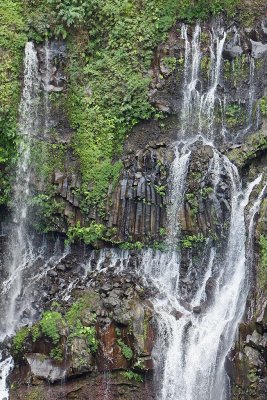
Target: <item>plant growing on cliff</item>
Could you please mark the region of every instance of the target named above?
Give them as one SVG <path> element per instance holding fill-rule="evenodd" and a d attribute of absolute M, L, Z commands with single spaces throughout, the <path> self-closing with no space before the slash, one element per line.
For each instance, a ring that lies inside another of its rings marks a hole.
<path fill-rule="evenodd" d="M 97 242 L 95 241 L 102 239 L 106 231 L 106 227 L 102 224 L 98 224 L 93 222 L 87 227 L 81 227 L 79 221 L 76 226 L 72 227 L 69 228 L 67 234 L 67 243 L 71 243 L 75 241 L 76 240 L 81 240 L 86 244 L 93 244 Z"/>
<path fill-rule="evenodd" d="M 53 348 L 50 353 L 49 356 L 53 359 L 57 361 L 62 361 L 64 356 L 63 357 L 63 352 L 61 348 L 62 347 L 56 346 L 58 347 Z"/>
<path fill-rule="evenodd" d="M 189 235 L 185 236 L 185 238 L 181 240 L 181 244 L 183 248 L 191 248 L 198 245 L 198 244 L 202 244 L 205 243 L 206 239 L 204 235 L 201 233 L 200 233 L 196 235 Z"/>
<path fill-rule="evenodd" d="M 25 342 L 30 332 L 30 328 L 26 327 L 24 327 L 19 330 L 18 331 L 14 337 L 12 342 L 12 346 L 14 350 L 15 353 L 20 353 L 22 352 L 24 348 Z"/>
<path fill-rule="evenodd" d="M 195 218 L 197 214 L 199 209 L 198 200 L 196 193 L 187 193 L 185 197 L 187 202 L 189 203 L 190 207 L 190 215 L 193 217 L 191 218 Z"/>
<path fill-rule="evenodd" d="M 119 247 L 124 250 L 143 250 L 141 249 L 145 246 L 144 245 L 142 242 L 138 241 L 134 242 L 127 242 L 121 243 Z"/>
<path fill-rule="evenodd" d="M 40 327 L 42 331 L 43 334 L 50 338 L 53 344 L 57 344 L 59 342 L 60 336 L 60 327 L 65 324 L 62 316 L 59 312 L 51 311 L 47 311 L 43 313 L 42 318 L 40 321 Z"/>
<path fill-rule="evenodd" d="M 164 197 L 166 194 L 166 185 L 154 185 L 156 191 L 160 196 Z"/>
<path fill-rule="evenodd" d="M 17 128 L 18 110 L 20 95 L 20 76 L 23 59 L 23 50 L 27 37 L 25 33 L 26 27 L 26 22 L 23 14 L 22 1 L 1 0 L 0 23 L 0 116 L 0 204 L 8 203 L 10 190 L 10 180 L 13 176 L 14 164 L 16 156 L 18 140 L 17 133 Z"/>
<path fill-rule="evenodd" d="M 141 375 L 130 370 L 129 371 L 125 371 L 120 374 L 126 379 L 129 380 L 133 380 L 137 382 L 143 382 L 143 376 L 141 376 Z"/>
<path fill-rule="evenodd" d="M 117 341 L 117 343 L 120 348 L 123 355 L 127 360 L 131 360 L 133 357 L 133 352 L 131 348 L 127 345 L 124 342 L 121 338 L 118 338 Z"/>
<path fill-rule="evenodd" d="M 259 104 L 261 113 L 263 117 L 267 117 L 267 97 L 262 97 L 260 100 Z"/>

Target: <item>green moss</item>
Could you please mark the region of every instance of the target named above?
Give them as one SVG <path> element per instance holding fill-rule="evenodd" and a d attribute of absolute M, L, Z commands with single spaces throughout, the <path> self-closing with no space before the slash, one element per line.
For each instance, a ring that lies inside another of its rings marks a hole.
<path fill-rule="evenodd" d="M 53 348 L 50 353 L 49 356 L 53 359 L 57 361 L 62 361 L 63 359 L 63 352 L 61 348 L 61 347 L 58 346 L 58 347 Z"/>
<path fill-rule="evenodd" d="M 50 353 L 50 357 L 58 361 L 62 361 L 64 356 L 63 352 L 62 343 L 66 343 L 66 337 L 67 339 L 67 343 L 70 347 L 75 337 L 85 338 L 88 346 L 88 351 L 94 353 L 98 350 L 99 342 L 97 339 L 97 334 L 95 325 L 96 321 L 96 314 L 90 310 L 95 309 L 96 305 L 99 301 L 98 295 L 95 292 L 89 291 L 85 293 L 75 301 L 66 313 L 65 316 L 56 311 L 48 311 L 44 312 L 40 321 L 34 324 L 31 328 L 25 327 L 19 330 L 13 338 L 12 347 L 15 354 L 23 353 L 25 346 L 26 339 L 31 339 L 34 344 L 38 338 L 45 337 L 50 340 L 53 347 Z M 86 318 L 86 323 L 91 325 L 90 326 L 86 326 L 81 322 L 85 316 Z M 56 307 L 60 306 L 58 303 Z"/>
<path fill-rule="evenodd" d="M 192 218 L 195 218 L 198 212 L 199 208 L 197 195 L 194 193 L 186 193 L 186 197 L 185 195 L 186 200 L 189 204 L 190 206 L 190 214 Z"/>
<path fill-rule="evenodd" d="M 31 386 L 25 394 L 24 396 L 24 400 L 44 400 L 47 398 L 46 395 L 44 387 L 35 387 Z"/>
<path fill-rule="evenodd" d="M 231 150 L 227 155 L 229 159 L 233 162 L 239 167 L 243 167 L 248 164 L 254 159 L 256 158 L 259 152 L 264 151 L 267 147 L 267 136 L 262 132 L 257 132 L 249 137 L 246 142 L 242 147 Z"/>
<path fill-rule="evenodd" d="M 94 327 L 90 327 L 77 324 L 74 331 L 73 332 L 69 337 L 70 341 L 75 337 L 85 337 L 87 341 L 89 347 L 92 352 L 92 353 L 96 353 L 97 350 L 99 345 L 99 342 L 96 337 L 96 328 Z"/>
<path fill-rule="evenodd" d="M 81 227 L 79 223 L 75 226 L 68 229 L 67 236 L 68 237 L 67 242 L 70 243 L 74 242 L 76 240 L 81 240 L 86 244 L 95 244 L 98 240 L 102 239 L 106 232 L 106 227 L 102 224 L 98 224 L 93 222 L 87 227 Z"/>
<path fill-rule="evenodd" d="M 214 190 L 212 187 L 205 187 L 200 190 L 201 197 L 205 199 L 209 197 L 211 193 L 212 194 Z"/>
<path fill-rule="evenodd" d="M 229 128 L 233 128 L 244 124 L 245 120 L 245 111 L 243 106 L 239 104 L 235 103 L 231 103 L 233 104 L 228 104 L 225 111 L 225 121 L 227 125 Z"/>
<path fill-rule="evenodd" d="M 55 198 L 54 191 L 54 187 L 51 186 L 50 193 L 47 191 L 48 194 L 41 193 L 36 195 L 37 196 L 32 197 L 31 202 L 32 209 L 31 210 L 32 214 L 36 217 L 31 221 L 36 230 L 40 232 L 45 232 L 61 230 L 64 225 L 64 220 L 62 215 L 64 211 L 65 206 L 63 201 Z"/>
<path fill-rule="evenodd" d="M 156 191 L 159 195 L 163 197 L 166 196 L 166 185 L 154 185 L 154 187 Z"/>
<path fill-rule="evenodd" d="M 263 117 L 267 117 L 267 97 L 265 96 L 261 98 L 259 102 L 259 103 L 261 114 Z"/>
<path fill-rule="evenodd" d="M 52 175 L 54 171 L 58 170 L 64 172 L 64 165 L 65 155 L 68 149 L 67 145 L 59 143 L 49 143 L 44 141 L 38 140 L 34 140 L 31 145 L 31 165 L 35 172 L 37 177 L 41 180 L 44 180 L 47 184 L 47 182 L 51 182 Z"/>
<path fill-rule="evenodd" d="M 206 239 L 203 234 L 199 233 L 201 234 L 193 235 L 189 235 L 185 236 L 185 238 L 181 240 L 181 244 L 183 248 L 191 248 L 196 246 L 200 244 L 202 244 L 206 242 Z"/>
<path fill-rule="evenodd" d="M 165 67 L 171 72 L 173 72 L 176 68 L 177 63 L 177 59 L 174 57 L 168 56 L 166 56 L 162 58 L 162 61 Z"/>
<path fill-rule="evenodd" d="M 133 357 L 133 352 L 131 348 L 125 344 L 123 340 L 120 337 L 118 340 L 117 338 L 117 343 L 120 348 L 123 355 L 127 360 L 131 360 Z"/>
<path fill-rule="evenodd" d="M 12 343 L 12 347 L 15 353 L 21 353 L 24 349 L 25 342 L 30 332 L 30 328 L 26 327 L 23 327 L 17 332 L 13 339 Z"/>
<path fill-rule="evenodd" d="M 40 325 L 38 324 L 34 324 L 31 328 L 32 341 L 35 342 L 40 338 L 41 334 Z"/>
<path fill-rule="evenodd" d="M 120 244 L 119 247 L 124 250 L 141 250 L 144 246 L 144 244 L 142 242 L 138 241 L 134 242 L 125 242 Z"/>
<path fill-rule="evenodd" d="M 59 342 L 60 336 L 60 329 L 64 323 L 62 316 L 59 312 L 51 311 L 48 311 L 44 312 L 41 320 L 40 321 L 40 327 L 43 334 L 50 338 L 53 344 L 57 344 Z"/>
<path fill-rule="evenodd" d="M 87 313 L 87 321 L 90 320 L 90 324 L 94 325 L 96 321 L 96 317 L 95 313 L 91 312 L 90 318 L 88 316 L 88 311 L 95 307 L 95 303 L 99 301 L 98 296 L 93 292 L 87 292 L 75 302 L 72 305 L 66 314 L 65 319 L 70 333 L 68 340 L 70 344 L 74 337 L 85 337 L 87 341 L 88 346 L 93 353 L 97 351 L 99 344 L 96 335 L 96 330 L 95 326 L 84 326 L 81 321 L 84 316 L 84 313 Z"/>
<path fill-rule="evenodd" d="M 17 146 L 17 130 L 18 108 L 20 97 L 20 74 L 22 66 L 24 45 L 27 40 L 27 36 L 25 35 L 26 25 L 25 20 L 23 16 L 22 1 L 2 0 L 0 14 L 0 164 L 1 168 L 0 179 L 0 204 L 5 204 L 9 201 L 10 185 L 10 179 L 13 171 L 12 167 L 15 161 Z"/>
<path fill-rule="evenodd" d="M 125 379 L 129 380 L 133 380 L 137 382 L 143 382 L 143 376 L 130 370 L 128 371 L 121 372 L 121 374 Z"/>

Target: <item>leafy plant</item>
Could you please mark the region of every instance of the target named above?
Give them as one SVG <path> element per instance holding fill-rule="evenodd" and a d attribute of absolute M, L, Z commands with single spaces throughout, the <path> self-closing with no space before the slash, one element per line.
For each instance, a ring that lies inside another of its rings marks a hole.
<path fill-rule="evenodd" d="M 133 352 L 131 348 L 125 344 L 121 338 L 118 338 L 117 340 L 117 344 L 118 344 L 124 357 L 128 360 L 131 360 L 133 357 Z"/>
<path fill-rule="evenodd" d="M 225 113 L 227 125 L 230 127 L 234 127 L 240 124 L 244 123 L 245 116 L 243 107 L 240 104 L 234 103 L 227 105 Z"/>
<path fill-rule="evenodd" d="M 197 195 L 194 193 L 187 193 L 185 197 L 190 206 L 190 212 L 193 218 L 195 217 L 198 212 L 199 207 L 198 202 Z"/>
<path fill-rule="evenodd" d="M 63 352 L 61 348 L 60 347 L 56 347 L 52 349 L 49 355 L 52 358 L 57 361 L 62 361 L 63 359 Z"/>
<path fill-rule="evenodd" d="M 68 229 L 67 236 L 68 237 L 67 242 L 70 243 L 74 242 L 76 240 L 81 240 L 86 244 L 92 244 L 96 242 L 98 240 L 102 239 L 106 230 L 105 226 L 102 224 L 98 224 L 93 222 L 87 227 L 81 227 L 79 222 L 75 227 L 71 227 Z"/>
<path fill-rule="evenodd" d="M 203 199 L 204 197 L 204 199 L 208 198 L 211 193 L 213 193 L 213 191 L 214 191 L 212 187 L 206 187 L 202 188 L 200 192 Z"/>
<path fill-rule="evenodd" d="M 120 374 L 126 379 L 129 380 L 133 380 L 137 382 L 143 382 L 143 377 L 141 375 L 130 370 L 129 371 L 125 371 Z"/>
<path fill-rule="evenodd" d="M 88 342 L 88 344 L 92 352 L 94 353 L 97 351 L 99 344 L 99 342 L 96 337 L 96 331 L 95 327 L 89 327 L 80 325 L 82 326 L 78 327 L 72 335 L 75 336 L 82 337 L 80 336 L 85 336 Z"/>
<path fill-rule="evenodd" d="M 193 235 L 188 235 L 183 239 L 181 241 L 182 247 L 185 248 L 191 248 L 197 245 L 205 242 L 206 240 L 206 239 L 203 234 L 199 233 L 201 234 Z"/>
<path fill-rule="evenodd" d="M 25 341 L 27 338 L 30 332 L 30 329 L 27 327 L 23 327 L 18 331 L 14 337 L 12 342 L 13 348 L 15 353 L 19 353 L 23 351 L 25 343 Z"/>
<path fill-rule="evenodd" d="M 51 311 L 47 311 L 43 313 L 42 318 L 40 321 L 40 327 L 42 331 L 42 333 L 51 339 L 53 344 L 57 344 L 59 342 L 60 336 L 59 330 L 61 326 L 64 322 L 62 316 L 59 312 Z"/>
<path fill-rule="evenodd" d="M 267 117 L 267 97 L 262 97 L 260 100 L 259 104 L 262 116 L 265 117 Z"/>
<path fill-rule="evenodd" d="M 156 191 L 160 196 L 164 197 L 166 194 L 166 186 L 164 185 L 154 185 Z"/>
<path fill-rule="evenodd" d="M 138 241 L 134 242 L 125 242 L 120 244 L 120 248 L 124 250 L 141 250 L 144 246 L 144 244 L 142 242 Z"/>

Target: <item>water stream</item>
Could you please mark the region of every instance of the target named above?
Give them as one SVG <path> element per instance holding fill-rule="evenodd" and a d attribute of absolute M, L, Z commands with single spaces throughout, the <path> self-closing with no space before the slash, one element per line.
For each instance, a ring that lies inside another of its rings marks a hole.
<path fill-rule="evenodd" d="M 158 335 L 153 354 L 156 370 L 156 380 L 158 400 L 226 400 L 230 392 L 224 362 L 233 342 L 238 325 L 242 318 L 249 288 L 249 270 L 253 245 L 254 220 L 266 190 L 264 186 L 253 206 L 249 205 L 251 192 L 261 183 L 262 176 L 258 176 L 255 180 L 247 185 L 243 183 L 235 166 L 216 148 L 215 109 L 216 104 L 222 104 L 216 92 L 221 79 L 222 55 L 227 33 L 217 25 L 210 34 L 210 79 L 207 89 L 202 88 L 200 75 L 201 51 L 201 27 L 197 25 L 190 40 L 187 26 L 182 27 L 181 36 L 185 44 L 183 103 L 180 132 L 183 137 L 173 144 L 174 157 L 169 180 L 170 203 L 168 207 L 168 236 L 166 241 L 170 249 L 165 252 L 146 250 L 140 252 L 140 266 L 134 273 L 142 275 L 144 282 L 157 288 L 157 294 L 153 300 L 158 326 Z M 20 109 L 20 129 L 21 141 L 13 201 L 14 205 L 13 222 L 9 245 L 10 259 L 7 277 L 2 286 L 2 295 L 4 302 L 1 307 L 5 316 L 5 325 L 1 325 L 0 338 L 13 334 L 20 322 L 22 310 L 30 306 L 32 286 L 44 276 L 51 267 L 48 258 L 41 269 L 25 281 L 24 277 L 38 257 L 43 257 L 45 246 L 35 249 L 28 227 L 28 210 L 31 193 L 31 171 L 30 162 L 31 142 L 40 129 L 38 111 L 42 90 L 45 114 L 43 132 L 45 136 L 49 129 L 49 82 L 50 56 L 48 44 L 45 49 L 45 81 L 41 82 L 37 52 L 33 43 L 28 42 L 25 49 L 24 86 Z M 175 247 L 181 238 L 179 214 L 184 203 L 188 169 L 196 141 L 212 148 L 213 156 L 208 167 L 213 177 L 214 205 L 218 203 L 218 187 L 223 175 L 230 183 L 230 219 L 226 238 L 222 238 L 216 243 L 206 240 L 203 258 L 198 260 L 197 272 L 192 262 L 188 267 L 186 278 L 181 278 L 181 252 Z M 108 255 L 111 269 L 116 266 L 116 274 L 124 271 L 129 258 L 128 251 L 101 250 L 96 266 L 92 267 L 90 259 L 85 267 L 84 280 L 90 271 L 103 271 L 104 261 Z M 12 365 L 12 358 L 1 361 L 2 377 L 0 388 L 0 400 L 8 396 L 5 380 Z M 247 130 L 250 129 L 253 99 L 254 64 L 252 60 L 250 72 L 251 97 Z M 197 277 L 194 290 L 186 294 L 180 289 L 185 280 L 192 280 L 193 272 Z M 79 281 L 77 277 L 61 295 L 64 300 L 68 299 L 72 290 Z M 52 261 L 57 262 L 67 254 L 55 247 Z M 213 282 L 212 293 L 207 295 L 207 282 Z M 222 121 L 221 130 L 222 137 L 224 128 Z M 223 249 L 219 244 L 223 240 Z"/>

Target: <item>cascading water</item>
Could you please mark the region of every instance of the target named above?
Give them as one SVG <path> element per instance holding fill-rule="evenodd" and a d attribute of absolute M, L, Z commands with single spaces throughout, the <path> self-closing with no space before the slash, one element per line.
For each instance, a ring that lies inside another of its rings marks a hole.
<path fill-rule="evenodd" d="M 45 48 L 45 65 L 46 71 L 45 82 L 42 83 L 37 51 L 33 42 L 28 42 L 25 47 L 24 68 L 24 83 L 20 106 L 19 133 L 20 137 L 19 154 L 13 194 L 13 219 L 9 233 L 7 269 L 7 278 L 2 282 L 1 295 L 1 311 L 2 315 L 0 327 L 0 339 L 2 340 L 7 336 L 13 335 L 20 323 L 24 324 L 31 322 L 33 314 L 36 312 L 32 306 L 34 288 L 51 267 L 53 261 L 57 262 L 67 254 L 58 249 L 57 242 L 51 256 L 47 256 L 42 266 L 37 267 L 37 271 L 33 270 L 34 263 L 38 264 L 38 260 L 44 259 L 44 255 L 47 249 L 46 241 L 37 246 L 34 242 L 34 235 L 29 227 L 29 213 L 31 194 L 31 181 L 32 177 L 31 164 L 31 150 L 33 141 L 42 131 L 45 136 L 49 127 L 49 103 L 48 99 L 50 63 L 48 43 Z M 0 364 L 1 377 L 0 382 L 0 400 L 8 398 L 8 391 L 6 383 L 6 379 L 13 364 L 12 356 L 3 360 Z M 40 115 L 40 108 L 44 102 L 44 123 Z"/>
<path fill-rule="evenodd" d="M 166 241 L 169 251 L 163 252 L 144 249 L 140 254 L 140 266 L 133 273 L 140 274 L 146 284 L 156 289 L 156 296 L 152 299 L 157 319 L 158 335 L 153 354 L 155 362 L 158 400 L 226 400 L 229 391 L 224 363 L 233 342 L 236 330 L 244 312 L 249 286 L 248 282 L 254 220 L 267 187 L 263 188 L 254 205 L 248 211 L 251 192 L 261 183 L 261 175 L 247 186 L 243 184 L 235 166 L 214 145 L 225 138 L 225 127 L 222 119 L 220 129 L 222 137 L 218 138 L 215 114 L 217 104 L 222 111 L 226 106 L 216 93 L 221 80 L 222 56 L 227 33 L 217 26 L 210 34 L 210 66 L 208 87 L 203 87 L 200 74 L 201 56 L 201 27 L 197 25 L 190 41 L 187 26 L 182 26 L 181 37 L 185 42 L 184 85 L 179 138 L 174 145 L 174 156 L 169 181 L 170 203 L 168 207 L 168 229 Z M 22 311 L 30 301 L 26 293 L 30 291 L 34 280 L 40 281 L 51 267 L 48 260 L 42 269 L 28 279 L 21 296 L 24 271 L 42 254 L 42 250 L 34 251 L 28 229 L 28 202 L 30 195 L 30 149 L 33 138 L 40 129 L 38 110 L 40 99 L 43 95 L 45 117 L 41 128 L 45 136 L 49 130 L 49 72 L 51 68 L 49 44 L 44 48 L 45 78 L 41 81 L 37 54 L 34 44 L 30 42 L 26 45 L 25 54 L 24 87 L 20 110 L 20 131 L 22 139 L 16 182 L 14 188 L 14 224 L 11 232 L 9 277 L 3 282 L 3 292 L 6 297 L 3 309 L 6 315 L 5 326 L 1 327 L 0 337 L 12 334 L 18 325 L 21 315 L 17 308 L 22 304 Z M 179 215 L 184 204 L 190 158 L 196 144 L 209 146 L 214 154 L 207 168 L 212 178 L 213 201 L 214 207 L 220 209 L 219 186 L 224 178 L 229 182 L 230 217 L 226 238 L 220 237 L 218 241 L 206 240 L 202 257 L 197 266 L 190 260 L 185 277 L 181 270 L 181 249 L 177 249 L 182 237 Z M 100 251 L 96 264 L 91 262 L 95 256 L 94 251 L 85 267 L 84 282 L 89 272 L 104 272 L 106 268 L 114 269 L 118 274 L 124 271 L 129 259 L 129 252 L 108 249 Z M 12 359 L 8 358 L 0 363 L 2 370 L 2 382 L 0 386 L 0 400 L 8 396 L 5 380 L 12 365 Z M 252 59 L 250 71 L 250 96 L 248 125 L 242 135 L 250 130 L 254 98 L 254 65 Z M 76 277 L 61 294 L 61 299 L 68 301 L 72 290 L 83 278 Z M 183 283 L 192 281 L 194 273 L 196 277 L 193 290 L 188 292 L 182 290 Z M 61 260 L 62 252 L 56 250 L 55 261 Z M 207 295 L 207 285 L 212 281 L 212 290 Z M 104 262 L 107 257 L 109 266 Z M 108 399 L 108 387 L 105 395 Z"/>
<path fill-rule="evenodd" d="M 20 122 L 19 129 L 21 138 L 21 142 L 19 150 L 19 160 L 17 170 L 13 196 L 14 212 L 13 216 L 14 220 L 10 234 L 10 251 L 9 276 L 7 280 L 3 283 L 4 292 L 8 296 L 7 303 L 4 336 L 13 333 L 18 321 L 17 315 L 16 304 L 21 291 L 21 275 L 24 268 L 34 260 L 33 248 L 31 242 L 27 229 L 28 221 L 27 222 L 30 191 L 30 181 L 31 177 L 30 170 L 30 163 L 31 141 L 33 136 L 38 129 L 38 104 L 40 93 L 40 79 L 39 75 L 37 53 L 32 42 L 28 42 L 25 48 L 24 86 L 20 108 Z"/>
<path fill-rule="evenodd" d="M 220 250 L 215 247 L 208 247 L 209 256 L 206 264 L 200 260 L 202 270 L 197 282 L 197 289 L 190 299 L 184 299 L 179 285 L 180 265 L 179 254 L 172 255 L 172 263 L 168 262 L 170 255 L 159 255 L 147 254 L 143 258 L 142 271 L 159 290 L 159 297 L 153 301 L 158 315 L 158 342 L 154 352 L 155 358 L 158 365 L 159 400 L 212 400 L 216 398 L 224 400 L 228 397 L 227 376 L 224 367 L 225 358 L 233 342 L 237 326 L 243 315 L 248 291 L 248 254 L 250 249 L 246 247 L 245 211 L 253 188 L 261 182 L 261 176 L 256 179 L 244 189 L 236 167 L 224 156 L 217 151 L 212 142 L 216 140 L 214 128 L 215 118 L 215 105 L 217 100 L 216 91 L 220 80 L 223 49 L 227 34 L 218 28 L 211 33 L 210 55 L 211 59 L 210 74 L 210 84 L 206 91 L 201 92 L 201 80 L 199 76 L 199 68 L 201 60 L 200 27 L 196 25 L 191 44 L 188 39 L 187 26 L 182 28 L 182 37 L 185 41 L 184 98 L 182 114 L 182 123 L 183 143 L 176 146 L 171 176 L 171 204 L 169 208 L 169 221 L 170 241 L 179 242 L 179 211 L 183 205 L 187 170 L 193 141 L 183 139 L 188 131 L 201 136 L 204 145 L 209 140 L 209 145 L 213 147 L 213 157 L 210 167 L 213 177 L 214 204 L 217 200 L 217 188 L 223 173 L 228 176 L 231 188 L 231 215 L 227 241 L 224 251 L 219 255 Z M 250 211 L 250 225 L 247 242 L 251 247 L 254 216 L 258 211 L 263 191 L 254 206 Z M 251 60 L 250 75 L 250 95 L 249 111 L 251 111 L 253 102 L 253 80 L 254 62 Z M 213 280 L 213 298 L 207 301 L 205 289 L 209 279 Z M 251 115 L 246 130 L 250 129 Z M 190 265 L 188 271 L 188 279 L 190 279 Z M 201 304 L 205 305 L 202 310 Z"/>

